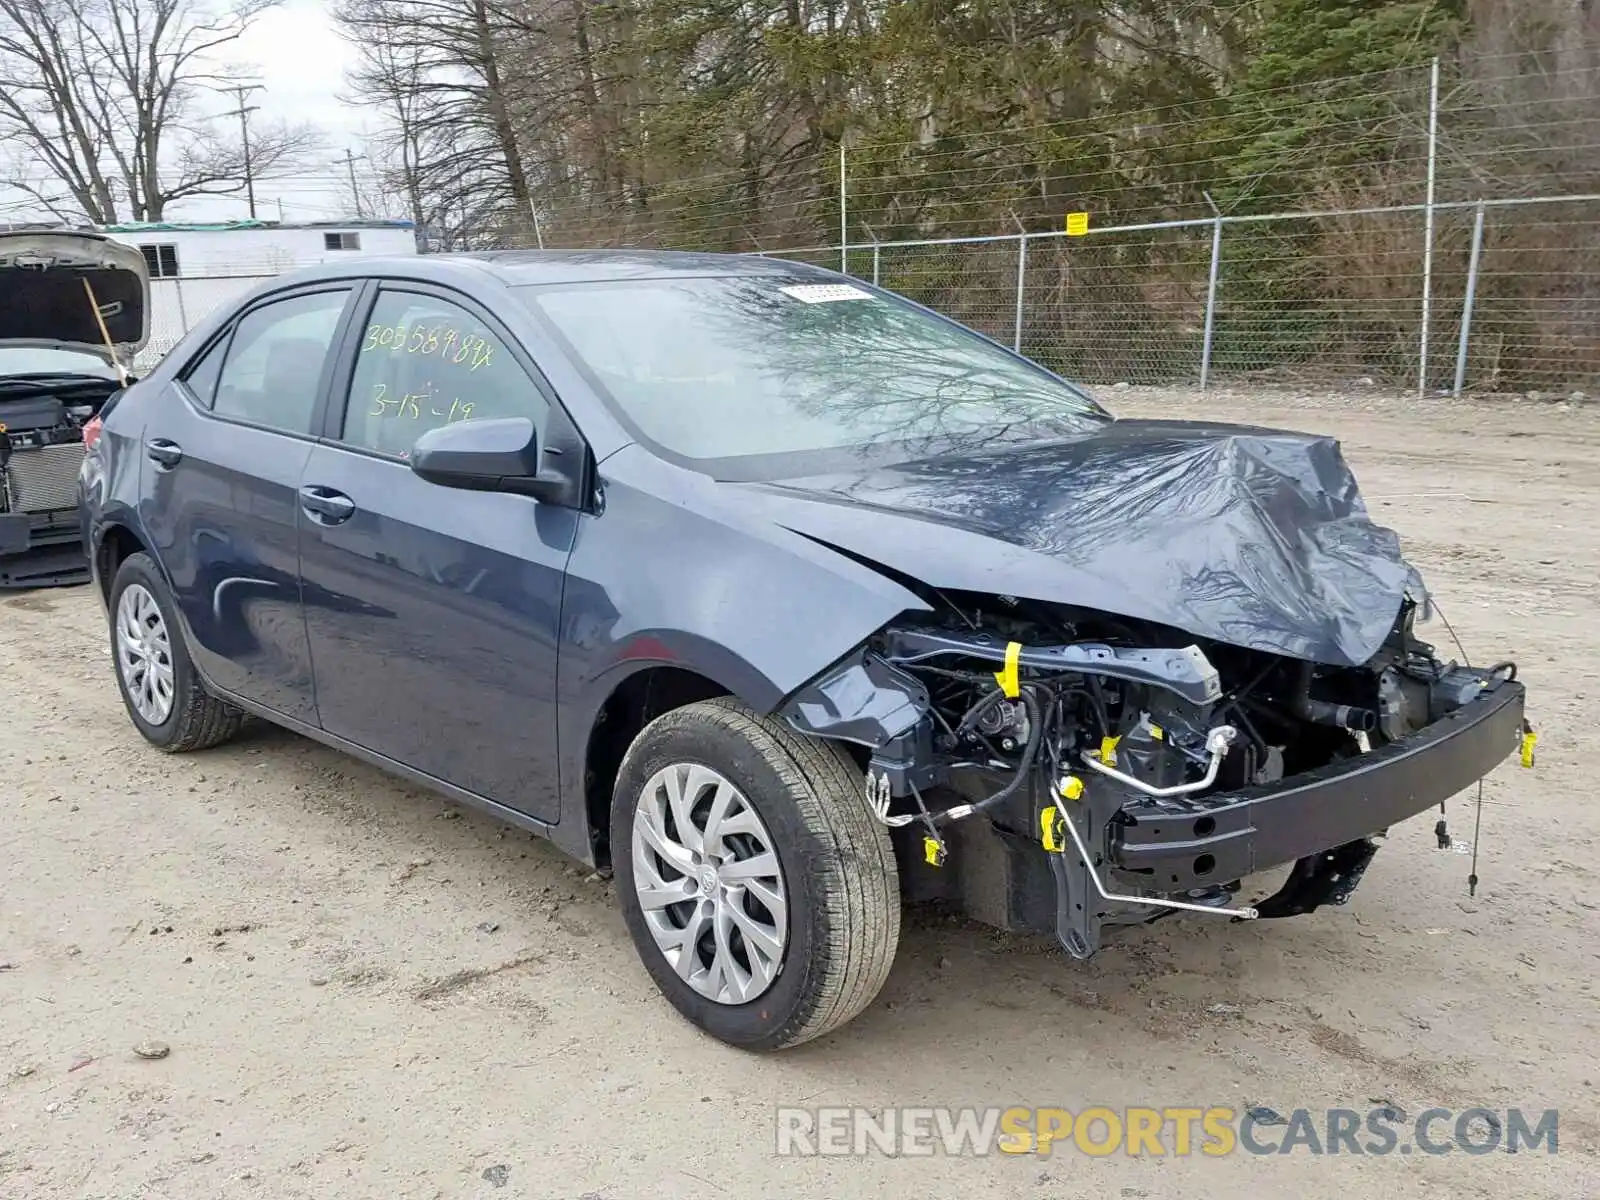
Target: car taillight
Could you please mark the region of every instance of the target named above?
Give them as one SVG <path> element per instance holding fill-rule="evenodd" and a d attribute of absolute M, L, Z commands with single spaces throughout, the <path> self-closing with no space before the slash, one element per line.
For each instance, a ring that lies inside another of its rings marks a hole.
<path fill-rule="evenodd" d="M 94 447 L 101 434 L 103 426 L 102 418 L 97 414 L 82 426 L 82 438 L 86 450 Z"/>

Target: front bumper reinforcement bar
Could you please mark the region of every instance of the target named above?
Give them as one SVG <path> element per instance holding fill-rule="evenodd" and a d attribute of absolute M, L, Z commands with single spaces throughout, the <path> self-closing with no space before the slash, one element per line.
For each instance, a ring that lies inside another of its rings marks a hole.
<path fill-rule="evenodd" d="M 1466 704 L 1405 739 L 1270 785 L 1208 796 L 1136 797 L 1123 805 L 1110 830 L 1109 861 L 1112 868 L 1165 893 L 1202 889 L 1292 862 L 1303 876 L 1314 872 L 1305 863 L 1340 850 L 1340 876 L 1358 875 L 1372 855 L 1347 849 L 1400 822 L 1437 806 L 1481 779 L 1516 749 L 1524 727 L 1525 688 L 1515 681 L 1500 681 Z M 1260 915 L 1287 915 L 1264 909 Z"/>

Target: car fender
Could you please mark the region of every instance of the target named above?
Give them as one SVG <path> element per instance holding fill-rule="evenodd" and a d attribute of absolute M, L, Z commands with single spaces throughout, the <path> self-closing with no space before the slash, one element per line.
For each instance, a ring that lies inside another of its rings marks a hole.
<path fill-rule="evenodd" d="M 563 600 L 559 667 L 561 780 L 569 804 L 582 813 L 582 784 L 590 735 L 602 706 L 626 679 L 641 670 L 663 666 L 694 672 L 764 715 L 780 710 L 785 700 L 902 613 L 930 609 L 916 593 L 855 560 L 748 513 L 716 491 L 716 484 L 686 482 L 681 493 L 629 470 L 630 482 L 609 481 L 604 511 L 584 520 L 571 557 Z M 639 473 L 677 471 L 653 458 Z"/>
<path fill-rule="evenodd" d="M 108 608 L 111 579 L 100 576 L 101 554 L 106 539 L 114 529 L 125 529 L 143 548 L 171 593 L 177 593 L 171 574 L 141 515 L 138 506 L 147 459 L 142 449 L 146 425 L 140 405 L 132 408 L 123 402 L 104 426 L 97 451 L 105 468 L 94 494 L 80 497 L 84 515 L 81 519 L 94 587 Z M 175 605 L 176 632 L 192 655 L 196 639 L 181 605 Z M 146 381 L 141 381 L 125 393 L 130 395 Z M 144 397 L 153 402 L 158 394 Z"/>
<path fill-rule="evenodd" d="M 100 469 L 91 487 L 85 488 L 86 475 L 80 475 L 80 526 L 91 572 L 101 595 L 105 596 L 112 580 L 99 578 L 102 546 L 113 527 L 126 529 L 148 552 L 153 544 L 137 510 L 145 454 L 141 453 L 144 429 L 143 404 L 125 402 L 130 395 L 138 402 L 150 390 L 136 383 L 121 393 L 113 411 L 105 415 L 99 442 L 89 454 L 98 460 Z M 152 552 L 158 568 L 166 579 L 164 566 Z"/>

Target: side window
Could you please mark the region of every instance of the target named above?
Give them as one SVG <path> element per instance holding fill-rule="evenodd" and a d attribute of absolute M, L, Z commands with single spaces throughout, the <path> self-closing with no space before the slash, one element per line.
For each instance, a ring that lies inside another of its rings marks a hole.
<path fill-rule="evenodd" d="M 224 356 L 229 340 L 227 334 L 222 334 L 199 359 L 190 365 L 182 376 L 182 380 L 203 407 L 210 408 L 213 403 Z"/>
<path fill-rule="evenodd" d="M 547 401 L 493 331 L 466 310 L 450 302 L 421 294 L 386 289 L 378 295 L 360 344 L 344 418 L 342 440 L 349 444 L 400 458 L 407 457 L 420 434 L 451 422 L 485 418 L 526 417 L 533 420 L 543 439 L 548 411 Z"/>
<path fill-rule="evenodd" d="M 309 434 L 324 364 L 349 293 L 348 289 L 308 294 L 266 304 L 247 313 L 237 325 L 218 379 L 213 407 L 214 413 L 289 432 Z"/>

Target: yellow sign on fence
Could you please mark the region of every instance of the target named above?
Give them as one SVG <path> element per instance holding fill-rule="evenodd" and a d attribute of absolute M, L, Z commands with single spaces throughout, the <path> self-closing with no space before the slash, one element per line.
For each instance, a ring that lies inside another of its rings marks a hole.
<path fill-rule="evenodd" d="M 1083 236 L 1087 234 L 1089 227 L 1089 212 L 1069 212 L 1066 217 L 1066 232 L 1068 236 Z"/>

